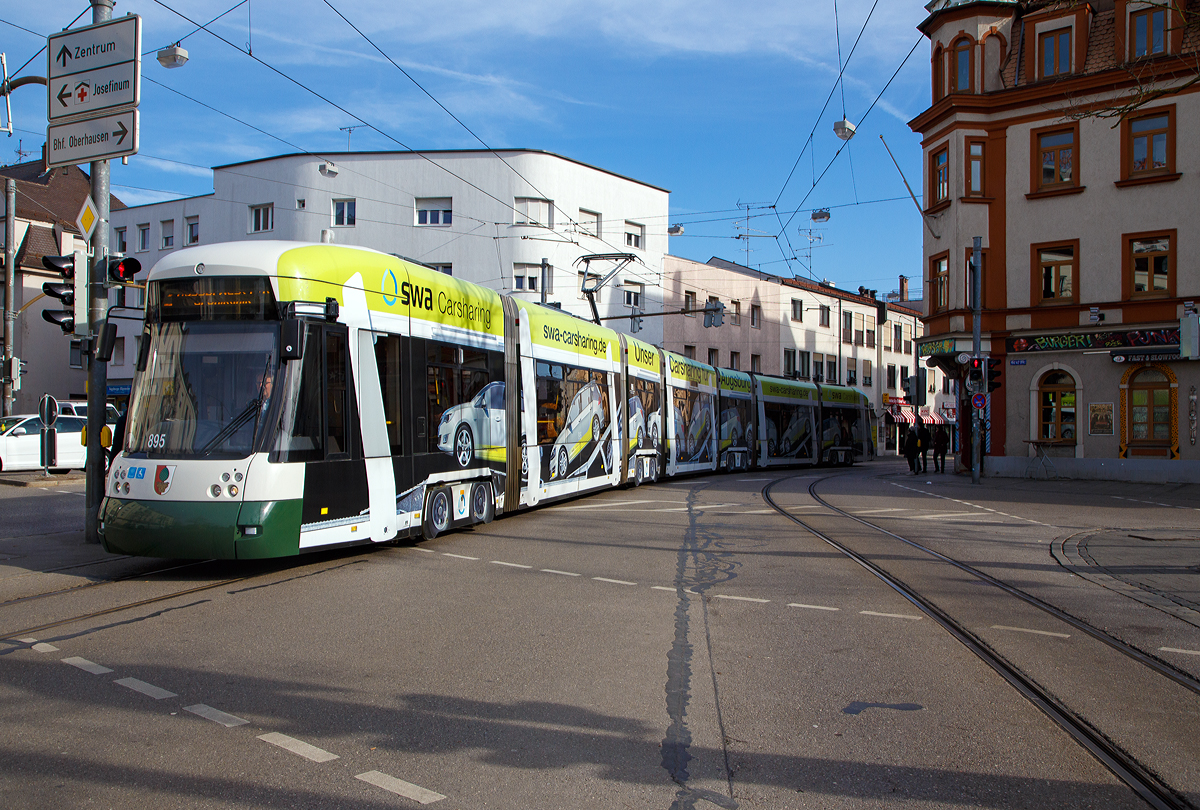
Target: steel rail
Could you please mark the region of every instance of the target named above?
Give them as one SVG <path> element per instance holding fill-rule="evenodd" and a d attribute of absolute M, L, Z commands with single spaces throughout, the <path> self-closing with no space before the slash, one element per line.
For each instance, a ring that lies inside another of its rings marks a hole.
<path fill-rule="evenodd" d="M 1157 810 L 1183 810 L 1192 807 L 1132 757 L 1061 703 L 1053 696 L 934 604 L 866 558 L 792 514 L 775 502 L 771 496 L 771 489 L 778 484 L 799 476 L 789 476 L 769 483 L 762 489 L 762 497 L 770 507 L 860 565 L 937 623 L 990 667 L 1025 698 L 1065 731 L 1141 798 Z M 810 494 L 815 496 L 814 487 L 827 477 L 818 479 L 808 486 Z"/>
<path fill-rule="evenodd" d="M 0 608 L 70 593 L 75 593 L 92 588 L 150 576 L 212 562 L 214 560 L 203 560 L 100 580 L 16 598 L 0 601 Z M 101 560 L 24 573 L 5 579 L 13 579 L 40 574 L 47 574 L 87 567 L 128 559 L 128 556 L 114 557 L 110 560 Z"/>
<path fill-rule="evenodd" d="M 1104 632 L 1042 600 L 969 565 L 956 560 L 917 542 L 899 535 L 862 518 L 847 512 L 831 504 L 815 492 L 815 488 L 820 479 L 809 486 L 809 495 L 820 504 L 844 517 L 880 532 L 996 587 L 1057 619 L 1138 662 L 1193 693 L 1200 694 L 1200 680 Z"/>

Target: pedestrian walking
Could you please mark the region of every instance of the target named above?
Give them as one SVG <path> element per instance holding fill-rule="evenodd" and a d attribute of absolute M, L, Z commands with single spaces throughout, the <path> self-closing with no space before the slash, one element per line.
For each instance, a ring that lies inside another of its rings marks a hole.
<path fill-rule="evenodd" d="M 916 475 L 918 472 L 919 441 L 917 431 L 911 427 L 907 432 L 903 445 L 903 451 L 905 456 L 908 461 L 910 469 L 910 474 Z"/>
<path fill-rule="evenodd" d="M 926 425 L 922 422 L 918 430 L 918 436 L 920 459 L 920 468 L 919 472 L 923 473 L 927 472 L 927 468 L 928 454 L 931 448 L 932 442 L 932 437 Z"/>
<path fill-rule="evenodd" d="M 949 443 L 949 437 L 944 426 L 939 426 L 936 431 L 933 440 L 933 447 L 935 467 L 935 472 L 941 473 L 945 474 L 945 461 Z"/>

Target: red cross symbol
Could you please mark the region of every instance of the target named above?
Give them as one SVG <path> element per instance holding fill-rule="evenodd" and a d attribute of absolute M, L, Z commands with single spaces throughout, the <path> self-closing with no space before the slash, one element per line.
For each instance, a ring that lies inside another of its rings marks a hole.
<path fill-rule="evenodd" d="M 77 88 L 76 93 L 79 103 L 84 103 L 87 99 L 89 89 L 87 84 L 80 84 Z"/>

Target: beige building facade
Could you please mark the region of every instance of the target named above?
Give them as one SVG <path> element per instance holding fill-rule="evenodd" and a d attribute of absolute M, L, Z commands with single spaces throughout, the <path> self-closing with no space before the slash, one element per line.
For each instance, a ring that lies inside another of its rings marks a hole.
<path fill-rule="evenodd" d="M 1200 14 L 1184 5 L 1110 0 L 1090 2 L 937 1 L 920 27 L 931 47 L 931 106 L 909 125 L 922 136 L 925 172 L 924 313 L 927 335 L 918 352 L 955 376 L 964 373 L 957 356 L 971 350 L 972 320 L 968 281 L 972 237 L 982 237 L 982 350 L 999 362 L 1001 386 L 987 402 L 988 475 L 1043 474 L 1149 480 L 1200 480 L 1200 449 L 1196 445 L 1196 396 L 1200 367 L 1182 341 L 1200 298 L 1200 246 L 1192 223 L 1200 189 L 1200 160 L 1193 135 L 1200 123 L 1200 85 L 1177 90 L 1195 77 L 1200 49 Z"/>

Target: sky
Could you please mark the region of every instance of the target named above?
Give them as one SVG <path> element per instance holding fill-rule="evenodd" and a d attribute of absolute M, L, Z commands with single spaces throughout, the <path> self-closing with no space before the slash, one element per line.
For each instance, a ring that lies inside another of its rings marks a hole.
<path fill-rule="evenodd" d="M 906 124 L 930 104 L 929 45 L 915 28 L 927 15 L 920 0 L 837 0 L 761 0 L 744 13 L 716 0 L 567 0 L 398 2 L 391 0 L 185 0 L 118 0 L 113 16 L 135 13 L 144 18 L 140 152 L 125 166 L 112 162 L 113 194 L 130 205 L 212 192 L 212 166 L 300 151 L 324 154 L 359 150 L 521 148 L 546 150 L 670 190 L 670 223 L 684 226 L 684 235 L 670 237 L 670 254 L 704 262 L 714 255 L 782 276 L 828 279 L 845 289 L 895 290 L 903 273 L 916 291 L 922 278 L 921 219 L 880 139 L 882 135 L 918 196 L 922 188 L 920 139 Z M 46 75 L 45 35 L 91 22 L 90 5 L 82 0 L 42 0 L 0 6 L 0 44 L 11 76 Z M 43 86 L 24 86 L 11 95 L 14 136 L 0 139 L 0 164 L 18 163 L 18 144 L 36 159 L 45 140 L 46 94 Z M 190 52 L 188 64 L 168 71 L 156 62 L 153 52 L 178 41 Z M 859 128 L 848 144 L 837 138 L 832 125 L 844 115 Z M 830 208 L 829 221 L 813 223 L 811 211 Z"/>

